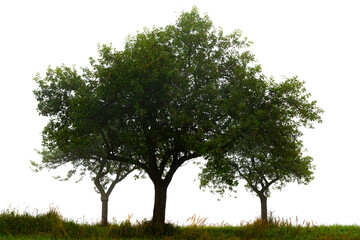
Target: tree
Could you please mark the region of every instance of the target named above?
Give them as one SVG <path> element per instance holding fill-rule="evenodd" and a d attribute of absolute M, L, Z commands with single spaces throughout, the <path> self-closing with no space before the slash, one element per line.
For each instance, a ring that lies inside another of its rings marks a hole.
<path fill-rule="evenodd" d="M 216 29 L 208 17 L 201 17 L 195 7 L 191 11 L 182 13 L 176 23 L 162 28 L 145 29 L 134 36 L 127 39 L 123 50 L 119 51 L 107 45 L 99 47 L 100 59 L 90 61 L 92 68 L 86 70 L 83 76 L 71 73 L 61 75 L 62 78 L 74 81 L 80 88 L 63 87 L 54 96 L 60 96 L 47 114 L 53 118 L 46 129 L 51 129 L 44 138 L 45 145 L 64 147 L 73 144 L 80 149 L 90 136 L 102 137 L 101 158 L 126 164 L 141 170 L 148 175 L 154 185 L 155 195 L 152 221 L 161 225 L 165 223 L 167 189 L 175 173 L 184 163 L 200 157 L 228 150 L 252 123 L 243 109 L 246 105 L 249 93 L 258 94 L 256 86 L 262 83 L 261 68 L 254 63 L 254 57 L 249 51 L 250 42 L 237 30 L 226 36 L 221 29 Z M 47 96 L 38 98 L 40 108 L 48 100 Z M 60 107 L 71 99 L 69 107 Z"/>
<path fill-rule="evenodd" d="M 84 85 L 76 70 L 63 66 L 53 69 L 49 68 L 45 78 L 41 79 L 39 74 L 35 79 L 39 87 L 34 93 L 39 103 L 38 110 L 40 114 L 50 117 L 49 122 L 43 131 L 43 150 L 38 152 L 42 155 L 42 163 L 31 162 L 35 172 L 45 169 L 56 169 L 62 166 L 72 165 L 65 178 L 58 176 L 56 178 L 62 180 L 68 180 L 79 171 L 80 175 L 80 182 L 88 172 L 95 185 L 95 190 L 101 194 L 102 208 L 102 213 L 101 224 L 105 227 L 108 223 L 108 203 L 109 197 L 116 184 L 123 180 L 125 177 L 136 169 L 129 164 L 111 161 L 106 158 L 105 150 L 106 144 L 102 135 L 106 132 L 106 128 L 100 128 L 96 123 L 99 117 L 95 115 L 95 107 L 85 106 L 84 104 L 89 98 L 88 86 Z M 83 117 L 85 114 L 92 117 L 85 122 Z M 86 69 L 83 69 L 88 77 L 90 72 Z"/>
<path fill-rule="evenodd" d="M 316 101 L 309 101 L 310 94 L 306 93 L 303 82 L 294 77 L 277 84 L 272 80 L 268 81 L 263 91 L 257 91 L 261 95 L 254 95 L 249 98 L 249 104 L 247 108 L 247 114 L 252 117 L 253 124 L 236 142 L 232 149 L 223 154 L 209 157 L 205 167 L 200 175 L 201 181 L 200 187 L 207 186 L 221 194 L 225 194 L 225 189 L 233 190 L 238 185 L 241 178 L 246 181 L 245 187 L 258 196 L 261 203 L 261 219 L 267 222 L 267 199 L 270 195 L 270 188 L 281 189 L 288 183 L 296 181 L 300 184 L 308 184 L 313 178 L 313 172 L 312 157 L 303 155 L 303 145 L 300 139 L 302 135 L 300 127 L 313 127 L 313 122 L 321 122 L 320 115 L 323 111 L 316 106 Z"/>
<path fill-rule="evenodd" d="M 254 57 L 246 50 L 250 43 L 238 31 L 226 36 L 220 30 L 216 30 L 207 16 L 201 19 L 195 7 L 190 13 L 183 13 L 175 24 L 162 28 L 147 29 L 128 39 L 123 51 L 116 51 L 106 46 L 100 50 L 102 58 L 94 66 L 99 75 L 100 83 L 99 91 L 104 93 L 101 98 L 112 108 L 107 109 L 123 121 L 114 127 L 117 136 L 130 152 L 134 153 L 133 158 L 126 158 L 118 151 L 115 143 L 108 153 L 110 159 L 133 164 L 145 171 L 154 184 L 155 194 L 153 214 L 152 219 L 154 223 L 164 224 L 165 220 L 167 189 L 175 173 L 184 163 L 205 155 L 210 151 L 214 151 L 227 143 L 223 142 L 224 135 L 230 135 L 235 139 L 241 126 L 234 120 L 229 117 L 224 101 L 226 97 L 224 87 L 235 72 L 239 72 L 245 76 L 254 76 L 260 69 L 252 63 Z M 240 96 L 235 100 L 242 103 L 245 99 Z"/>
<path fill-rule="evenodd" d="M 55 169 L 65 164 L 71 163 L 73 168 L 69 170 L 67 175 L 64 179 L 57 175 L 55 178 L 63 181 L 69 180 L 79 170 L 81 178 L 77 182 L 81 180 L 86 173 L 90 174 L 92 180 L 95 185 L 95 191 L 101 195 L 102 208 L 101 215 L 101 226 L 108 226 L 108 203 L 110 195 L 117 184 L 126 178 L 129 174 L 135 170 L 128 165 L 117 162 L 113 162 L 95 156 L 91 159 L 76 159 L 62 152 L 50 151 L 43 150 L 40 154 L 42 155 L 42 161 L 40 164 L 33 162 L 31 162 L 34 168 L 35 167 L 34 171 L 37 172 L 43 169 Z"/>

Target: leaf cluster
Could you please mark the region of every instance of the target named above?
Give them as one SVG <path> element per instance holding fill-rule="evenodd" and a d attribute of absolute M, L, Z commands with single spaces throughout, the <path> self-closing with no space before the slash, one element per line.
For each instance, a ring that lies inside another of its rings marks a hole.
<path fill-rule="evenodd" d="M 272 79 L 266 81 L 262 80 L 258 85 L 254 85 L 259 91 L 251 91 L 244 106 L 235 105 L 237 109 L 242 109 L 242 111 L 233 111 L 243 116 L 246 128 L 241 133 L 241 137 L 235 140 L 228 151 L 222 152 L 208 156 L 208 160 L 200 175 L 201 187 L 210 187 L 213 192 L 217 192 L 223 195 L 227 189 L 232 190 L 239 184 L 239 180 L 245 180 L 247 189 L 257 194 L 262 194 L 268 197 L 270 193 L 270 188 L 282 189 L 289 182 L 296 182 L 306 184 L 312 180 L 314 167 L 310 156 L 304 156 L 305 149 L 300 138 L 302 136 L 301 127 L 313 128 L 313 122 L 321 122 L 320 114 L 324 111 L 316 106 L 316 101 L 310 101 L 310 94 L 306 92 L 303 82 L 294 77 L 277 83 Z"/>

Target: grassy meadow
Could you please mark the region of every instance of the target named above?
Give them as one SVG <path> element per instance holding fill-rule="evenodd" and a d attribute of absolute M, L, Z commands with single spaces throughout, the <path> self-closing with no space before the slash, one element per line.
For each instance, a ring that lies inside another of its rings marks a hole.
<path fill-rule="evenodd" d="M 4 211 L 0 214 L 0 240 L 41 240 L 64 239 L 87 239 L 91 240 L 120 239 L 162 239 L 166 240 L 177 239 L 210 239 L 274 239 L 320 239 L 324 240 L 331 239 L 360 239 L 360 226 L 342 226 L 338 225 L 330 226 L 317 226 L 309 222 L 304 222 L 301 224 L 287 220 L 286 221 L 274 218 L 270 218 L 269 222 L 265 223 L 260 220 L 256 220 L 252 222 L 245 222 L 238 226 L 229 226 L 225 225 L 209 226 L 205 224 L 206 219 L 194 216 L 189 219 L 189 226 L 178 226 L 170 224 L 163 226 L 155 226 L 146 221 L 131 223 L 129 219 L 123 222 L 110 224 L 106 227 L 103 227 L 99 224 L 80 224 L 70 220 L 63 219 L 58 211 L 54 209 L 50 209 L 46 214 L 39 214 L 19 213 L 15 211 L 8 210 Z"/>

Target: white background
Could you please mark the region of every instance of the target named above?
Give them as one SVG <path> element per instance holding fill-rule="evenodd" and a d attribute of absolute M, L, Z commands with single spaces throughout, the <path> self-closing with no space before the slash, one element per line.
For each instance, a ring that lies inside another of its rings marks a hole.
<path fill-rule="evenodd" d="M 323 124 L 317 125 L 314 130 L 304 130 L 304 142 L 317 167 L 314 180 L 307 186 L 290 184 L 281 191 L 274 191 L 267 204 L 276 217 L 315 221 L 319 224 L 360 224 L 359 193 L 359 98 L 360 15 L 357 1 L 340 0 L 336 1 L 277 0 L 191 1 L 156 1 L 60 0 L 32 1 L 0 0 L 0 210 L 16 209 L 20 212 L 46 212 L 51 207 L 57 207 L 64 217 L 81 222 L 99 222 L 101 210 L 100 196 L 94 192 L 92 182 L 87 179 L 77 185 L 73 180 L 62 182 L 52 179 L 58 172 L 47 172 L 33 173 L 30 169 L 30 160 L 41 161 L 34 149 L 41 147 L 41 132 L 47 121 L 36 113 L 36 101 L 31 91 L 37 87 L 32 80 L 37 72 L 44 76 L 47 66 L 57 67 L 63 63 L 67 65 L 88 66 L 90 56 L 97 57 L 97 44 L 113 43 L 114 47 L 121 49 L 128 34 L 134 35 L 144 27 L 161 26 L 174 23 L 182 11 L 190 11 L 193 5 L 197 6 L 201 14 L 208 13 L 215 25 L 223 28 L 227 34 L 238 27 L 254 43 L 252 49 L 266 74 L 280 80 L 282 75 L 289 76 L 297 75 L 307 82 L 306 87 L 324 110 Z M 226 197 L 217 202 L 218 196 L 199 190 L 197 178 L 198 168 L 190 163 L 177 171 L 168 189 L 167 220 L 174 223 L 183 224 L 194 214 L 208 218 L 207 223 L 218 223 L 225 222 L 236 225 L 243 221 L 253 220 L 260 215 L 260 200 L 240 187 L 236 199 Z M 117 185 L 110 198 L 109 207 L 110 222 L 114 217 L 118 222 L 126 219 L 128 214 L 133 214 L 132 221 L 152 218 L 153 186 L 149 178 L 135 181 L 130 177 Z"/>

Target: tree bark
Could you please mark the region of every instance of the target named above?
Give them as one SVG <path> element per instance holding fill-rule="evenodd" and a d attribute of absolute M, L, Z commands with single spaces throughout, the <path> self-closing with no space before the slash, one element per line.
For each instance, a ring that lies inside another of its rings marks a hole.
<path fill-rule="evenodd" d="M 260 199 L 261 205 L 261 220 L 265 222 L 269 221 L 268 220 L 267 212 L 268 214 L 267 207 L 267 197 L 263 194 L 262 193 L 258 194 L 258 195 Z"/>
<path fill-rule="evenodd" d="M 166 204 L 167 194 L 167 189 L 176 171 L 184 162 L 199 156 L 195 153 L 191 154 L 186 152 L 183 157 L 178 157 L 179 154 L 175 151 L 175 154 L 172 155 L 172 160 L 170 168 L 167 172 L 165 177 L 163 179 L 164 171 L 165 167 L 170 158 L 171 154 L 164 158 L 162 160 L 160 164 L 160 170 L 157 164 L 155 152 L 151 150 L 149 155 L 151 160 L 153 161 L 149 161 L 150 165 L 146 170 L 148 174 L 154 185 L 155 190 L 154 205 L 152 223 L 159 225 L 164 225 L 165 223 Z"/>
<path fill-rule="evenodd" d="M 166 201 L 168 184 L 166 184 L 162 181 L 161 180 L 158 182 L 154 182 L 155 194 L 154 204 L 153 215 L 152 219 L 153 223 L 161 225 L 165 224 L 165 223 Z"/>
<path fill-rule="evenodd" d="M 108 225 L 108 196 L 106 194 L 101 196 L 102 206 L 101 224 L 104 228 L 105 227 Z"/>

